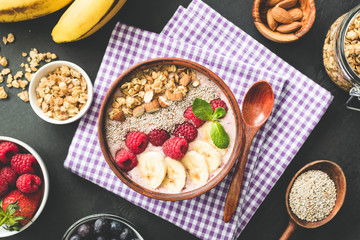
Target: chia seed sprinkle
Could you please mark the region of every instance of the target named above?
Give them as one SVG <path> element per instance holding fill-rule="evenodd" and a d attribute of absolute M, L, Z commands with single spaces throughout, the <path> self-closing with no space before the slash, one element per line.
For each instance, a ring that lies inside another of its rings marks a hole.
<path fill-rule="evenodd" d="M 334 208 L 337 194 L 334 182 L 330 178 L 325 172 L 318 170 L 311 170 L 304 173 L 297 177 L 290 191 L 289 198 L 289 204 L 292 211 L 297 217 L 305 221 L 314 222 L 322 220 L 328 216 Z"/>
<path fill-rule="evenodd" d="M 176 124 L 180 124 L 186 120 L 183 116 L 184 111 L 192 104 L 195 98 L 200 98 L 209 102 L 210 101 L 219 97 L 219 94 L 216 90 L 215 84 L 209 80 L 202 80 L 202 83 L 207 82 L 195 88 L 191 88 L 183 99 L 177 102 L 172 102 L 168 107 L 162 108 L 158 111 L 154 113 L 145 113 L 141 116 L 137 118 L 132 116 L 127 116 L 124 122 L 113 121 L 108 119 L 106 127 L 106 138 L 109 144 L 117 144 L 121 148 L 125 147 L 125 142 L 126 134 L 131 131 L 140 131 L 148 134 L 149 131 L 155 128 L 160 128 L 172 133 L 173 130 Z"/>

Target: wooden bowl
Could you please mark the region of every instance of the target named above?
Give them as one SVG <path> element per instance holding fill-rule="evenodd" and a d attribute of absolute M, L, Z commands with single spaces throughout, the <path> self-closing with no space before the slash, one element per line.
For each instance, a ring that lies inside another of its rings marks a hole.
<path fill-rule="evenodd" d="M 299 0 L 298 5 L 302 9 L 303 13 L 303 17 L 301 20 L 302 26 L 297 32 L 291 33 L 286 34 L 271 30 L 268 26 L 266 18 L 266 14 L 269 7 L 265 5 L 267 0 L 255 0 L 253 6 L 253 10 L 252 12 L 254 23 L 256 27 L 262 35 L 272 41 L 280 43 L 286 43 L 293 42 L 297 40 L 307 33 L 311 28 L 314 22 L 316 14 L 316 10 L 314 0 Z"/>
<path fill-rule="evenodd" d="M 319 160 L 310 163 L 306 165 L 296 173 L 288 186 L 285 198 L 287 211 L 290 217 L 290 220 L 288 226 L 280 240 L 288 239 L 293 232 L 296 228 L 296 226 L 300 226 L 306 228 L 316 228 L 322 226 L 328 222 L 337 214 L 341 207 L 345 199 L 346 191 L 346 179 L 344 174 L 341 168 L 335 163 L 330 161 L 324 160 Z M 294 182 L 298 176 L 310 170 L 320 170 L 328 174 L 329 178 L 334 182 L 337 194 L 334 208 L 328 216 L 322 220 L 314 222 L 305 221 L 297 217 L 291 210 L 289 203 L 289 194 Z"/>
<path fill-rule="evenodd" d="M 98 134 L 101 150 L 108 164 L 117 177 L 125 183 L 129 187 L 139 193 L 151 198 L 161 200 L 174 201 L 183 200 L 195 197 L 208 191 L 218 184 L 228 173 L 235 163 L 239 155 L 242 144 L 243 126 L 240 109 L 236 99 L 226 84 L 214 73 L 208 69 L 194 62 L 188 60 L 176 58 L 157 58 L 145 61 L 135 65 L 122 73 L 114 82 L 110 87 L 103 100 L 100 111 L 98 121 Z M 107 106 L 117 88 L 126 81 L 128 80 L 131 75 L 140 70 L 160 65 L 167 65 L 172 64 L 179 66 L 187 67 L 195 70 L 203 74 L 214 82 L 225 94 L 230 104 L 233 111 L 236 125 L 236 135 L 234 146 L 229 158 L 219 173 L 202 186 L 185 192 L 177 193 L 165 193 L 146 188 L 136 183 L 122 170 L 118 168 L 110 152 L 105 136 L 105 127 L 107 116 Z"/>

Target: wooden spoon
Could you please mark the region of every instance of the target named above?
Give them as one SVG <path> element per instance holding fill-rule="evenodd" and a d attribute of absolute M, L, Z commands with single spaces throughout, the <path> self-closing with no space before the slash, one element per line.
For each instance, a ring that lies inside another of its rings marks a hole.
<path fill-rule="evenodd" d="M 286 208 L 288 213 L 290 217 L 289 223 L 284 233 L 280 238 L 280 240 L 285 240 L 289 238 L 298 225 L 305 228 L 316 228 L 325 224 L 331 220 L 337 213 L 341 207 L 343 203 L 345 198 L 346 188 L 346 179 L 344 174 L 341 168 L 336 164 L 330 161 L 324 160 L 318 160 L 308 164 L 298 171 L 291 181 L 287 189 L 285 198 L 286 202 Z M 299 219 L 291 210 L 289 204 L 289 193 L 294 182 L 297 177 L 303 173 L 310 170 L 320 170 L 328 174 L 329 176 L 334 182 L 336 188 L 337 194 L 335 205 L 332 211 L 325 219 L 318 221 L 314 222 L 310 222 L 303 220 Z"/>
<path fill-rule="evenodd" d="M 247 158 L 252 141 L 257 132 L 266 121 L 270 115 L 274 104 L 274 94 L 271 85 L 265 81 L 258 81 L 250 87 L 244 98 L 242 106 L 242 115 L 244 127 L 244 146 L 239 158 L 228 192 L 225 204 L 224 217 L 224 222 L 229 222 L 237 206 L 240 195 L 241 187 L 246 165 Z"/>

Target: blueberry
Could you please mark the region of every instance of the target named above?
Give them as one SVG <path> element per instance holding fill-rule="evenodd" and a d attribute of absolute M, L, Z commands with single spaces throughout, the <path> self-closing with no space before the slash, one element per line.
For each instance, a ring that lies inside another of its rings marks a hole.
<path fill-rule="evenodd" d="M 132 230 L 131 230 L 128 228 L 123 228 L 125 229 L 121 232 L 120 236 L 120 240 L 130 240 L 132 237 Z"/>
<path fill-rule="evenodd" d="M 107 234 L 109 232 L 110 228 L 109 222 L 105 219 L 104 218 L 100 218 L 96 220 L 94 224 L 94 231 L 95 233 L 100 235 Z"/>
<path fill-rule="evenodd" d="M 95 239 L 98 240 L 106 240 L 107 238 L 103 236 L 99 236 Z"/>
<path fill-rule="evenodd" d="M 76 235 L 71 236 L 69 240 L 80 240 L 81 239 L 79 235 L 78 234 L 74 234 Z"/>
<path fill-rule="evenodd" d="M 92 228 L 89 224 L 83 224 L 79 226 L 77 230 L 77 233 L 81 239 L 85 239 L 91 237 L 93 233 Z"/>
<path fill-rule="evenodd" d="M 117 221 L 111 221 L 110 224 L 110 230 L 111 234 L 115 236 L 119 236 L 125 227 L 124 224 L 121 223 Z"/>

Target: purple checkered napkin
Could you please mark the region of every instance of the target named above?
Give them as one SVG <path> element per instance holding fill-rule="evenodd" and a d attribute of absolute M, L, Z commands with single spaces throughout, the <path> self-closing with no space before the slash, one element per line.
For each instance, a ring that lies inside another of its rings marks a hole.
<path fill-rule="evenodd" d="M 239 235 L 262 202 L 316 125 L 332 101 L 332 97 L 329 92 L 325 90 L 284 61 L 243 31 L 223 17 L 200 0 L 194 0 L 187 9 L 180 7 L 162 31 L 163 35 L 168 36 L 191 43 L 215 52 L 281 75 L 289 82 L 285 85 L 278 104 L 273 113 L 272 124 L 266 123 L 265 128 L 272 131 L 264 131 L 267 135 L 259 148 L 256 143 L 252 145 L 243 183 L 243 187 L 246 191 L 245 198 L 240 198 L 240 204 L 243 208 L 236 235 Z M 261 152 L 256 155 L 256 148 Z"/>
<path fill-rule="evenodd" d="M 64 164 L 66 168 L 83 177 L 149 211 L 171 222 L 202 239 L 211 239 L 215 237 L 219 239 L 230 239 L 234 238 L 240 215 L 240 207 L 231 223 L 225 224 L 222 219 L 225 198 L 232 175 L 229 175 L 212 190 L 196 198 L 184 201 L 173 202 L 159 201 L 144 196 L 133 191 L 120 181 L 107 165 L 103 157 L 98 143 L 96 121 L 102 100 L 111 83 L 126 69 L 138 62 L 151 58 L 168 56 L 184 58 L 197 62 L 212 70 L 223 79 L 232 90 L 240 104 L 246 90 L 255 82 L 261 79 L 267 79 L 271 84 L 274 90 L 276 100 L 279 99 L 286 80 L 280 76 L 245 63 L 233 61 L 232 59 L 186 43 L 163 37 L 159 35 L 121 24 L 117 24 L 112 34 L 97 77 L 94 84 L 95 91 L 93 104 L 87 115 L 81 120 L 70 147 L 69 152 Z M 261 130 L 259 137 L 266 133 Z"/>

